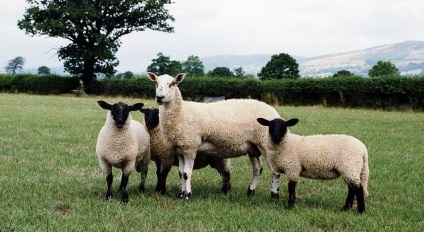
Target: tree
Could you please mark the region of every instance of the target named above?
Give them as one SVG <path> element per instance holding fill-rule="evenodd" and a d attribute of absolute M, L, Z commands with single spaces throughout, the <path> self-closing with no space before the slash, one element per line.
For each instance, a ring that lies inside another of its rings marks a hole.
<path fill-rule="evenodd" d="M 234 75 L 238 78 L 245 78 L 245 72 L 243 68 L 244 67 L 237 67 L 239 68 L 235 68 L 234 71 Z"/>
<path fill-rule="evenodd" d="M 180 62 L 173 60 L 170 59 L 170 56 L 166 56 L 161 53 L 157 53 L 158 58 L 154 59 L 152 59 L 152 64 L 151 64 L 147 67 L 147 71 L 155 73 L 157 75 L 162 75 L 167 74 L 172 76 L 176 76 L 178 74 L 182 72 L 182 67 Z"/>
<path fill-rule="evenodd" d="M 399 74 L 399 70 L 398 69 L 394 64 L 389 61 L 378 61 L 376 65 L 375 65 L 369 70 L 368 75 L 370 77 L 377 77 L 384 76 L 397 75 Z"/>
<path fill-rule="evenodd" d="M 347 70 L 338 70 L 340 71 L 336 71 L 338 72 L 334 74 L 333 77 L 338 77 L 347 76 L 351 76 L 355 75 L 351 72 Z"/>
<path fill-rule="evenodd" d="M 230 70 L 229 68 L 225 67 L 216 67 L 216 68 L 209 72 L 208 73 L 209 76 L 216 77 L 233 77 L 234 75 Z"/>
<path fill-rule="evenodd" d="M 182 63 L 182 72 L 186 73 L 189 76 L 203 76 L 204 74 L 204 66 L 202 62 L 198 56 L 190 55 L 187 60 Z"/>
<path fill-rule="evenodd" d="M 46 66 L 40 66 L 38 69 L 38 75 L 50 75 L 51 73 L 51 69 Z"/>
<path fill-rule="evenodd" d="M 279 53 L 281 54 L 274 55 L 272 56 L 270 61 L 264 66 L 258 74 L 258 76 L 261 80 L 272 79 L 278 79 L 289 78 L 294 79 L 300 77 L 299 74 L 299 66 L 297 62 L 294 58 L 289 55 L 285 53 Z"/>
<path fill-rule="evenodd" d="M 72 42 L 65 47 L 61 47 L 58 51 L 58 55 L 59 59 L 64 60 L 64 69 L 72 74 L 80 77 L 86 87 L 92 84 L 98 73 L 110 76 L 116 73 L 114 69 L 119 63 L 115 55 L 121 44 L 119 38 L 134 31 L 144 31 L 148 29 L 167 32 L 173 32 L 173 27 L 169 26 L 167 21 L 174 21 L 174 19 L 163 6 L 170 2 L 167 0 L 129 0 L 125 1 L 107 0 L 88 0 L 84 1 L 78 0 L 26 0 L 30 6 L 24 14 L 23 19 L 18 21 L 18 27 L 30 35 L 46 35 L 52 37 L 59 37 L 67 39 Z"/>
<path fill-rule="evenodd" d="M 6 72 L 7 73 L 12 74 L 16 74 L 17 70 L 22 70 L 25 63 L 25 58 L 19 56 L 11 60 L 9 60 L 8 65 L 4 67 Z"/>

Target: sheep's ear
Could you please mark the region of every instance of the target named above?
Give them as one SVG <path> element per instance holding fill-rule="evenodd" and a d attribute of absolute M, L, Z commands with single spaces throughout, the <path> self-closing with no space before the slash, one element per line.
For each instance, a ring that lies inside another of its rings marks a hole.
<path fill-rule="evenodd" d="M 175 77 L 175 81 L 177 85 L 182 82 L 185 77 L 186 77 L 186 74 L 185 73 L 181 73 L 179 74 Z"/>
<path fill-rule="evenodd" d="M 146 74 L 149 79 L 154 82 L 158 81 L 157 80 L 157 77 L 154 73 L 150 72 L 147 72 Z"/>
<path fill-rule="evenodd" d="M 257 120 L 261 125 L 265 126 L 269 126 L 270 121 L 267 120 L 263 118 L 257 118 Z"/>
<path fill-rule="evenodd" d="M 293 126 L 297 124 L 299 121 L 299 119 L 295 118 L 291 119 L 287 121 L 286 120 L 286 124 L 289 128 L 289 126 Z"/>
<path fill-rule="evenodd" d="M 111 109 L 111 105 L 104 101 L 100 100 L 96 102 L 98 103 L 98 104 L 101 108 L 109 110 Z"/>
<path fill-rule="evenodd" d="M 136 104 L 129 106 L 129 110 L 132 111 L 136 111 L 141 109 L 144 105 L 143 103 L 136 103 Z"/>
<path fill-rule="evenodd" d="M 146 113 L 147 109 L 143 108 L 142 108 L 138 110 L 142 113 Z"/>

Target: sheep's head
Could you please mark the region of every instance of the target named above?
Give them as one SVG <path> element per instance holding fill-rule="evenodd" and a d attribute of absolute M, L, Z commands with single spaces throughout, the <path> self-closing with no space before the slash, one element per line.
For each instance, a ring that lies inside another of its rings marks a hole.
<path fill-rule="evenodd" d="M 115 123 L 115 124 L 118 128 L 122 128 L 125 124 L 128 118 L 130 111 L 136 111 L 141 109 L 144 105 L 143 103 L 137 103 L 133 105 L 129 106 L 125 103 L 121 102 L 116 103 L 112 105 L 104 101 L 99 101 L 97 102 L 101 108 L 105 109 L 110 110 L 111 115 Z"/>
<path fill-rule="evenodd" d="M 157 76 L 153 73 L 147 71 L 147 75 L 151 81 L 155 83 L 156 89 L 156 100 L 159 105 L 169 102 L 175 97 L 175 88 L 177 88 L 177 85 L 182 82 L 186 75 L 186 74 L 182 73 L 178 74 L 174 79 L 172 76 L 166 75 Z"/>
<path fill-rule="evenodd" d="M 159 123 L 159 109 L 155 108 L 149 108 L 145 109 L 144 108 L 140 109 L 140 112 L 144 113 L 144 119 L 146 127 L 151 130 L 152 129 L 154 129 Z"/>
<path fill-rule="evenodd" d="M 287 132 L 287 128 L 291 126 L 293 126 L 297 124 L 299 120 L 296 118 L 285 121 L 283 119 L 277 118 L 270 121 L 263 118 L 257 118 L 257 120 L 261 125 L 270 127 L 269 128 L 269 133 L 274 144 L 276 144 L 280 143 Z"/>

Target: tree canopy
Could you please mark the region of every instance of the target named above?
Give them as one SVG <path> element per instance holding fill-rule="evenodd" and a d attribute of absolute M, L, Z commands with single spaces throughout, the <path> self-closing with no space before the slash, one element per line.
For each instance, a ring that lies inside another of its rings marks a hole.
<path fill-rule="evenodd" d="M 178 61 L 172 60 L 171 61 L 170 56 L 166 56 L 161 53 L 158 53 L 157 56 L 159 56 L 155 59 L 152 59 L 152 64 L 151 64 L 147 67 L 147 71 L 155 73 L 157 75 L 162 75 L 167 74 L 172 76 L 176 76 L 178 74 L 182 72 L 182 66 L 180 62 Z"/>
<path fill-rule="evenodd" d="M 186 73 L 189 76 L 203 76 L 204 74 L 204 66 L 202 62 L 198 56 L 190 55 L 186 61 L 182 62 L 182 72 Z"/>
<path fill-rule="evenodd" d="M 347 70 L 340 70 L 336 72 L 333 76 L 334 77 L 339 77 L 347 76 L 351 76 L 355 75 L 351 72 Z"/>
<path fill-rule="evenodd" d="M 4 67 L 6 72 L 7 73 L 12 74 L 16 74 L 17 70 L 22 70 L 23 66 L 25 63 L 25 58 L 19 56 L 11 60 L 9 60 L 8 65 Z"/>
<path fill-rule="evenodd" d="M 209 74 L 207 75 L 214 77 L 233 77 L 234 75 L 229 68 L 225 67 L 217 67 L 207 73 Z"/>
<path fill-rule="evenodd" d="M 170 2 L 167 0 L 127 0 L 123 1 L 107 0 L 27 0 L 29 6 L 24 14 L 22 19 L 18 21 L 18 27 L 23 30 L 28 34 L 33 36 L 37 35 L 42 36 L 59 37 L 67 39 L 72 42 L 68 45 L 57 50 L 59 59 L 64 60 L 64 69 L 72 74 L 80 77 L 86 86 L 90 84 L 96 77 L 97 73 L 109 76 L 115 73 L 114 69 L 119 63 L 115 55 L 121 44 L 119 37 L 135 31 L 144 31 L 148 29 L 158 31 L 169 32 L 173 32 L 173 28 L 168 23 L 175 20 L 163 6 Z"/>
<path fill-rule="evenodd" d="M 280 53 L 272 56 L 270 61 L 264 66 L 258 74 L 258 76 L 261 80 L 272 79 L 278 79 L 289 78 L 294 79 L 300 77 L 299 72 L 299 66 L 296 60 L 288 54 L 284 53 Z"/>
<path fill-rule="evenodd" d="M 50 75 L 51 73 L 51 69 L 46 66 L 40 66 L 38 69 L 38 75 Z"/>
<path fill-rule="evenodd" d="M 398 69 L 392 62 L 388 61 L 378 61 L 376 65 L 375 65 L 369 70 L 368 75 L 370 77 L 376 77 L 392 75 L 397 75 L 399 74 L 399 70 Z"/>

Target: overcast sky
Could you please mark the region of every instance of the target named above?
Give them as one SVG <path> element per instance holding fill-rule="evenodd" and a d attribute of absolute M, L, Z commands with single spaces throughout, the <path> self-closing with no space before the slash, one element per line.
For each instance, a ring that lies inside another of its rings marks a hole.
<path fill-rule="evenodd" d="M 424 0 L 416 0 L 290 0 L 174 0 L 175 4 L 168 5 L 167 7 L 176 20 L 173 24 L 176 33 L 169 33 L 149 31 L 133 33 L 121 38 L 122 45 L 117 54 L 120 64 L 117 68 L 119 72 L 130 71 L 137 73 L 144 72 L 146 68 L 160 51 L 174 60 L 185 61 L 190 54 L 205 57 L 226 54 L 244 55 L 255 54 L 270 54 L 287 53 L 293 56 L 310 57 L 359 50 L 375 46 L 414 40 L 424 41 Z M 25 68 L 37 68 L 43 65 L 50 67 L 60 67 L 63 63 L 58 60 L 55 49 L 66 45 L 70 42 L 64 39 L 44 37 L 32 37 L 17 28 L 17 21 L 21 19 L 27 5 L 25 0 L 0 0 L 0 72 L 4 72 L 4 68 L 10 60 L 18 56 L 26 58 Z"/>

